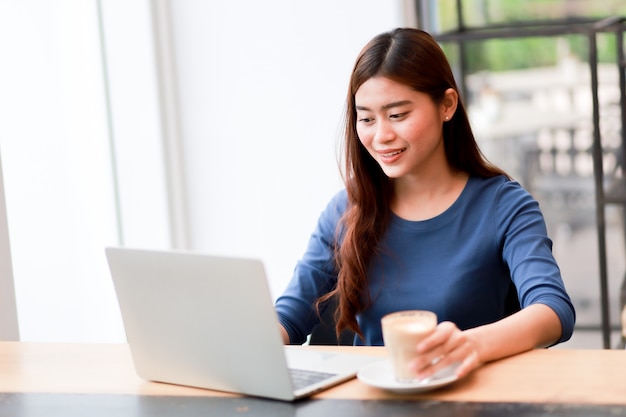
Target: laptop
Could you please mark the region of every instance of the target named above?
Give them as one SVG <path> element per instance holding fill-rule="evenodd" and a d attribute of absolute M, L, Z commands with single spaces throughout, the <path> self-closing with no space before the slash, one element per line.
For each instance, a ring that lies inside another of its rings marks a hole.
<path fill-rule="evenodd" d="M 354 377 L 360 368 L 383 358 L 346 352 L 335 353 L 284 346 L 262 262 L 256 259 L 229 257 L 195 253 L 109 247 L 105 250 L 136 372 L 142 379 L 288 401 L 306 397 Z"/>

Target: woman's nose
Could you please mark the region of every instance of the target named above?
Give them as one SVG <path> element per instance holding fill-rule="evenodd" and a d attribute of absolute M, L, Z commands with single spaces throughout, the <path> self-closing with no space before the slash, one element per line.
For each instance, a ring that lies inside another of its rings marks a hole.
<path fill-rule="evenodd" d="M 377 126 L 375 135 L 374 140 L 380 143 L 387 142 L 393 140 L 395 136 L 395 132 L 393 130 L 390 122 L 385 120 L 378 123 Z"/>

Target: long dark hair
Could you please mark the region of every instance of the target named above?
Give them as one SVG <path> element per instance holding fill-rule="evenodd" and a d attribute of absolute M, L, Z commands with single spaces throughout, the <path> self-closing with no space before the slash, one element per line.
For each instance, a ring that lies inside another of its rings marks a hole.
<path fill-rule="evenodd" d="M 348 197 L 348 208 L 341 220 L 335 253 L 338 275 L 337 285 L 333 291 L 319 300 L 323 301 L 337 296 L 336 329 L 338 334 L 345 329 L 349 329 L 362 336 L 355 316 L 370 303 L 366 292 L 368 267 L 378 248 L 379 243 L 387 227 L 390 215 L 389 207 L 393 192 L 392 183 L 361 143 L 356 132 L 355 94 L 362 84 L 372 77 L 382 76 L 429 95 L 436 104 L 440 103 L 447 89 L 452 88 L 459 91 L 449 64 L 444 53 L 434 39 L 427 33 L 418 29 L 401 28 L 376 36 L 362 50 L 357 59 L 350 79 L 345 116 L 344 165 L 343 177 Z M 453 169 L 465 172 L 472 176 L 489 177 L 506 174 L 486 160 L 479 149 L 472 132 L 465 108 L 460 98 L 453 117 L 443 125 L 444 148 L 448 163 Z"/>

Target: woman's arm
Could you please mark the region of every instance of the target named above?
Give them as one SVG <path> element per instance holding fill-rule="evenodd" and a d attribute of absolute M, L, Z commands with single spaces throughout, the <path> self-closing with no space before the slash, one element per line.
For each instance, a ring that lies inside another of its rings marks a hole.
<path fill-rule="evenodd" d="M 477 347 L 479 357 L 483 363 L 509 356 L 536 348 L 542 348 L 552 345 L 560 339 L 562 329 L 560 320 L 555 312 L 549 307 L 543 304 L 533 304 L 513 315 L 491 324 L 467 330 L 466 335 Z"/>
<path fill-rule="evenodd" d="M 562 331 L 560 319 L 550 307 L 542 304 L 533 304 L 510 316 L 496 322 L 463 331 L 459 330 L 452 322 L 441 322 L 434 333 L 417 346 L 417 350 L 423 354 L 413 362 L 412 367 L 417 374 L 419 378 L 427 378 L 440 369 L 444 368 L 456 362 L 461 362 L 456 371 L 457 377 L 463 377 L 481 364 L 534 349 L 548 346 L 559 340 Z"/>
<path fill-rule="evenodd" d="M 319 321 L 315 305 L 318 299 L 332 290 L 337 283 L 336 265 L 334 259 L 335 234 L 337 229 L 337 225 L 346 205 L 346 194 L 343 190 L 334 196 L 320 215 L 316 226 L 310 237 L 306 250 L 302 257 L 296 264 L 292 277 L 284 291 L 276 300 L 275 309 L 283 330 L 283 339 L 286 343 L 301 344 L 305 342 L 309 333 Z"/>

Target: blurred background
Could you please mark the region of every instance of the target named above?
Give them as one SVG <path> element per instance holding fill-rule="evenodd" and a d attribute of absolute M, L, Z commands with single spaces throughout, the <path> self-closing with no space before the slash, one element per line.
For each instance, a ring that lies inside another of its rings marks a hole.
<path fill-rule="evenodd" d="M 602 147 L 602 185 L 623 196 L 623 159 L 619 48 L 621 35 L 592 26 L 604 19 L 626 17 L 626 0 L 527 0 L 341 0 L 301 4 L 285 0 L 222 2 L 191 0 L 0 0 L 0 121 L 0 160 L 5 204 L 0 209 L 0 304 L 5 318 L 16 317 L 21 341 L 120 342 L 125 338 L 103 250 L 108 245 L 164 249 L 172 248 L 260 258 L 265 262 L 272 292 L 277 297 L 285 286 L 323 207 L 341 185 L 337 161 L 343 108 L 349 75 L 358 51 L 375 35 L 398 26 L 419 26 L 437 37 L 454 67 L 479 142 L 486 156 L 511 174 L 540 201 L 566 285 L 577 308 L 578 322 L 573 340 L 561 347 L 603 348 L 600 271 L 605 264 L 612 347 L 619 343 L 620 288 L 625 274 L 624 213 L 621 204 L 601 204 L 606 226 L 599 233 L 593 156 L 594 104 L 597 100 Z M 589 30 L 596 40 L 598 89 L 593 91 Z M 5 334 L 15 338 L 16 330 L 9 327 Z M 606 248 L 599 248 L 603 231 Z"/>

